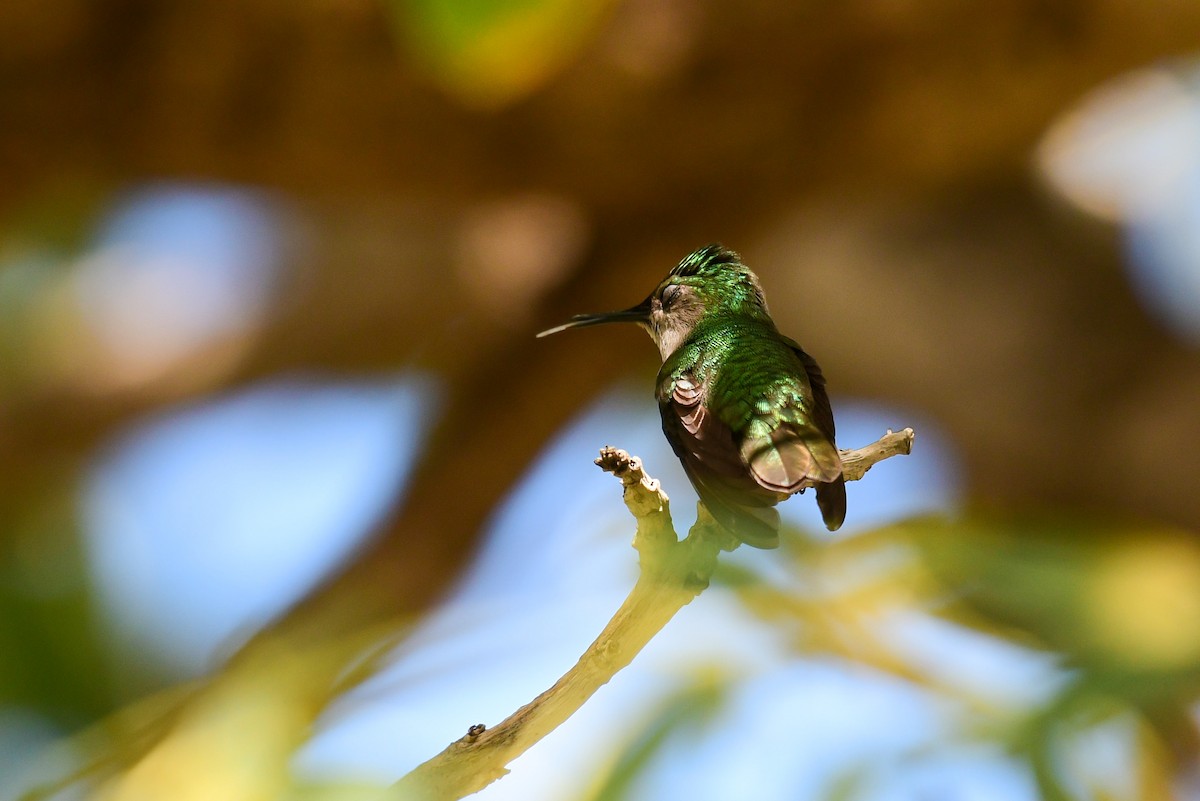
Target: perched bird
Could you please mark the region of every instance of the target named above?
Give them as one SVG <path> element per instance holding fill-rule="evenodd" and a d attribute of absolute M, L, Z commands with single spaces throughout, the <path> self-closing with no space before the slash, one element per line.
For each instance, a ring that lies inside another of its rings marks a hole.
<path fill-rule="evenodd" d="M 539 333 L 539 338 L 568 329 L 612 322 L 633 322 L 648 330 L 664 361 L 657 377 L 656 392 L 664 433 L 710 515 L 740 541 L 760 549 L 778 546 L 779 517 L 774 505 L 811 485 L 828 530 L 838 530 L 845 517 L 846 499 L 841 460 L 835 442 L 835 424 L 820 367 L 799 345 L 779 332 L 769 314 L 759 280 L 735 252 L 711 244 L 685 257 L 641 304 L 622 311 L 576 316 L 564 324 Z"/>

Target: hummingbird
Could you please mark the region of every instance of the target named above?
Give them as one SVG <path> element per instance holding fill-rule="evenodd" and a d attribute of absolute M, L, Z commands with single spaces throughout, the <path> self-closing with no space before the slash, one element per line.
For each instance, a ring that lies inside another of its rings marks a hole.
<path fill-rule="evenodd" d="M 540 338 L 569 329 L 616 322 L 636 323 L 649 333 L 663 358 L 656 382 L 656 397 L 665 435 L 710 516 L 742 543 L 759 548 L 778 547 L 779 516 L 775 504 L 813 485 L 825 526 L 832 532 L 841 526 L 847 509 L 842 463 L 835 442 L 835 424 L 821 367 L 795 342 L 779 332 L 769 313 L 760 281 L 737 253 L 715 244 L 696 250 L 678 263 L 643 302 L 622 311 L 575 315 L 569 322 L 538 333 Z"/>

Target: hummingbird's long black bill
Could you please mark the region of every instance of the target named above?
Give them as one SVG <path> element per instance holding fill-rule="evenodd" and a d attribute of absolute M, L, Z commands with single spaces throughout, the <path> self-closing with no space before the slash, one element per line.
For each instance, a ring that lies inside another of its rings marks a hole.
<path fill-rule="evenodd" d="M 582 314 L 573 316 L 568 322 L 543 331 L 537 334 L 538 338 L 548 336 L 565 330 L 602 324 L 620 322 L 649 323 L 650 303 L 649 299 L 638 305 L 621 311 L 591 314 Z"/>

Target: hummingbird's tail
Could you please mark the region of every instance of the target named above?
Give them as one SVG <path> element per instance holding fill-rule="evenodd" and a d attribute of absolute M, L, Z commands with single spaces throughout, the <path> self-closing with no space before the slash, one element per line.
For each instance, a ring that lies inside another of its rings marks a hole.
<path fill-rule="evenodd" d="M 827 483 L 817 483 L 816 488 L 816 496 L 823 520 L 828 530 L 832 532 L 838 530 L 844 521 L 846 513 L 847 504 L 844 478 L 839 475 L 835 481 Z"/>

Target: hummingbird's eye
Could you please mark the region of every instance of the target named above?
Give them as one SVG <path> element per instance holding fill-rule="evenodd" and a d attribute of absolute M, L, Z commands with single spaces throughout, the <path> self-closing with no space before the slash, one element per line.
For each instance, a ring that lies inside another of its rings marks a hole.
<path fill-rule="evenodd" d="M 664 308 L 668 307 L 677 299 L 681 292 L 681 288 L 680 285 L 673 284 L 667 286 L 663 291 L 661 298 L 661 301 Z"/>

